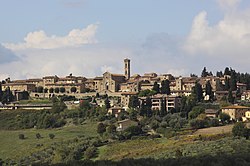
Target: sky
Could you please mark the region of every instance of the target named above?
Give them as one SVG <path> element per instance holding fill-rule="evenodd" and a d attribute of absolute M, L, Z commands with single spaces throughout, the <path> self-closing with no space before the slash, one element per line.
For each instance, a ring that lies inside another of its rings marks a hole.
<path fill-rule="evenodd" d="M 159 74 L 171 73 L 175 76 L 187 76 L 191 73 L 199 75 L 204 67 L 214 73 L 227 67 L 231 67 L 241 72 L 249 72 L 250 50 L 250 0 L 139 0 L 63 0 L 0 0 L 0 80 L 9 77 L 16 79 L 37 78 L 47 75 L 65 76 L 70 74 L 88 77 L 100 76 L 106 71 L 114 73 L 123 73 L 123 59 L 131 58 L 131 74 L 142 74 L 148 72 L 155 72 Z"/>

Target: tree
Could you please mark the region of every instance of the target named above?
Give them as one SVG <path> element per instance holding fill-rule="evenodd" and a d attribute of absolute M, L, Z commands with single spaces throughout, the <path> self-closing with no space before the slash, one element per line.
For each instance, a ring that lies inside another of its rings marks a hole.
<path fill-rule="evenodd" d="M 222 123 L 224 124 L 225 122 L 229 122 L 230 120 L 230 116 L 228 114 L 224 113 L 220 113 L 219 117 Z"/>
<path fill-rule="evenodd" d="M 243 122 L 238 122 L 233 126 L 232 130 L 233 136 L 245 137 L 248 138 L 249 136 L 248 137 L 249 133 L 248 130 Z"/>
<path fill-rule="evenodd" d="M 55 93 L 59 93 L 59 91 L 60 91 L 58 87 L 57 87 L 54 89 Z"/>
<path fill-rule="evenodd" d="M 226 77 L 225 79 L 225 83 L 224 90 L 228 91 L 229 89 L 230 91 L 230 82 L 229 78 Z"/>
<path fill-rule="evenodd" d="M 197 101 L 199 102 L 203 100 L 203 92 L 202 87 L 200 83 L 196 82 L 195 85 L 194 90 L 194 94 L 196 98 Z"/>
<path fill-rule="evenodd" d="M 109 108 L 111 108 L 110 101 L 108 98 L 108 97 L 104 100 L 105 106 L 105 107 L 108 111 Z"/>
<path fill-rule="evenodd" d="M 67 108 L 66 104 L 62 101 L 55 101 L 54 103 L 53 101 L 52 112 L 54 113 L 58 113 L 62 112 Z"/>
<path fill-rule="evenodd" d="M 164 94 L 170 95 L 170 84 L 169 80 L 163 80 L 161 83 L 161 93 Z"/>
<path fill-rule="evenodd" d="M 147 111 L 147 117 L 151 117 L 152 115 L 152 102 L 150 97 L 147 97 L 145 102 L 145 106 Z"/>
<path fill-rule="evenodd" d="M 152 90 L 156 92 L 157 93 L 161 92 L 160 91 L 160 88 L 158 83 L 156 82 L 155 81 L 152 89 Z"/>
<path fill-rule="evenodd" d="M 50 132 L 49 137 L 50 139 L 54 139 L 55 135 L 51 133 Z"/>
<path fill-rule="evenodd" d="M 41 139 L 42 137 L 39 132 L 38 134 L 37 132 L 36 137 L 37 139 Z"/>
<path fill-rule="evenodd" d="M 228 97 L 228 102 L 233 104 L 234 102 L 234 98 L 232 94 L 232 92 L 233 91 L 229 90 Z"/>
<path fill-rule="evenodd" d="M 74 93 L 78 90 L 77 89 L 76 87 L 71 87 L 70 91 L 72 92 L 70 93 Z"/>
<path fill-rule="evenodd" d="M 23 139 L 21 140 L 25 139 L 25 138 L 24 134 L 19 134 L 19 139 Z"/>
<path fill-rule="evenodd" d="M 224 71 L 224 75 L 231 75 L 230 71 L 228 67 L 226 67 Z"/>
<path fill-rule="evenodd" d="M 207 77 L 208 75 L 208 71 L 207 73 L 206 67 L 204 67 L 201 74 L 201 77 Z"/>
<path fill-rule="evenodd" d="M 200 114 L 205 112 L 205 109 L 203 107 L 199 106 L 194 106 L 196 107 L 193 107 L 192 111 L 190 111 L 188 115 L 189 117 L 189 119 L 196 119 L 194 118 L 198 117 L 199 114 L 200 116 Z"/>
<path fill-rule="evenodd" d="M 2 96 L 1 101 L 3 104 L 9 103 L 13 101 L 14 101 L 14 97 L 9 87 L 5 89 L 6 90 L 2 92 Z"/>
<path fill-rule="evenodd" d="M 49 93 L 53 93 L 54 92 L 54 88 L 51 87 L 49 90 Z"/>
<path fill-rule="evenodd" d="M 62 94 L 63 93 L 65 92 L 65 88 L 64 87 L 60 87 L 59 90 Z"/>
<path fill-rule="evenodd" d="M 99 123 L 97 127 L 97 132 L 98 134 L 103 135 L 104 132 L 106 132 L 106 127 L 103 123 Z"/>
<path fill-rule="evenodd" d="M 128 107 L 131 108 L 138 108 L 140 104 L 138 97 L 139 96 L 134 95 L 129 98 L 129 102 Z"/>
<path fill-rule="evenodd" d="M 113 124 L 112 124 L 106 128 L 107 132 L 111 134 L 116 132 L 116 126 Z"/>
<path fill-rule="evenodd" d="M 37 89 L 38 94 L 39 93 L 43 93 L 43 87 L 42 86 L 38 86 Z"/>
<path fill-rule="evenodd" d="M 205 90 L 206 95 L 210 96 L 209 97 L 209 100 L 212 101 L 214 100 L 214 94 L 212 90 L 212 87 L 209 80 L 208 82 L 207 80 Z"/>

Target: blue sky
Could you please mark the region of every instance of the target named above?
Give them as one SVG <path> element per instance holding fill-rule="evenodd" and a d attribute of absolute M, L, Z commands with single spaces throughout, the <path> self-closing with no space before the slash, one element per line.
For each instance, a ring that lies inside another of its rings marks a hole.
<path fill-rule="evenodd" d="M 104 1 L 98 0 L 41 0 L 37 1 L 31 0 L 6 0 L 1 2 L 0 11 L 1 29 L 0 34 L 1 38 L 1 42 L 19 42 L 25 37 L 27 33 L 41 29 L 45 31 L 49 34 L 64 35 L 73 28 L 83 28 L 90 24 L 97 23 L 101 24 L 97 35 L 98 39 L 104 42 L 109 41 L 122 41 L 139 40 L 143 39 L 148 35 L 152 33 L 165 32 L 170 34 L 181 35 L 187 34 L 191 26 L 194 16 L 201 11 L 205 10 L 212 14 L 209 17 L 210 21 L 214 22 L 221 17 L 221 13 L 215 1 L 213 0 L 190 0 L 186 1 L 182 0 L 128 0 L 124 1 L 114 0 L 106 0 Z"/>
<path fill-rule="evenodd" d="M 250 40 L 248 37 L 250 33 L 250 2 L 245 0 L 132 0 L 48 0 L 1 0 L 0 11 L 1 24 L 0 29 L 0 79 L 10 76 L 14 79 L 33 77 L 40 77 L 44 75 L 57 75 L 62 76 L 70 73 L 92 77 L 99 75 L 106 71 L 123 73 L 123 59 L 129 57 L 132 61 L 132 73 L 144 74 L 144 72 L 171 73 L 177 76 L 193 73 L 199 74 L 204 66 L 213 71 L 223 70 L 227 65 L 243 72 L 248 72 L 248 56 Z"/>

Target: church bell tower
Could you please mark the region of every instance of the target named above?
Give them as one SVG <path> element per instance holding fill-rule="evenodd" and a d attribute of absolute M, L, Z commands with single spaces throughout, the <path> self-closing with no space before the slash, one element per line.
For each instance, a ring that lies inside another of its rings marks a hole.
<path fill-rule="evenodd" d="M 127 80 L 130 79 L 130 59 L 124 59 L 124 63 L 125 67 L 124 65 L 125 76 Z"/>

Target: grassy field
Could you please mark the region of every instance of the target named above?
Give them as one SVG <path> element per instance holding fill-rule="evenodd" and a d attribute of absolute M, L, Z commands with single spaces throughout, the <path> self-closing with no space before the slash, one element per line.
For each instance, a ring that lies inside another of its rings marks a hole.
<path fill-rule="evenodd" d="M 124 142 L 116 142 L 99 148 L 99 156 L 95 160 L 120 160 L 126 158 L 145 158 L 149 157 L 154 158 L 171 158 L 176 157 L 181 154 L 175 154 L 179 152 L 185 156 L 194 156 L 202 154 L 209 154 L 211 155 L 224 152 L 227 153 L 235 152 L 236 151 L 233 146 L 237 144 L 237 140 L 232 140 L 231 135 L 232 125 L 227 125 L 229 126 L 213 127 L 205 129 L 200 129 L 192 135 L 188 134 L 174 137 L 169 139 L 165 138 L 155 139 L 141 139 L 131 140 Z M 249 146 L 250 142 L 245 143 Z"/>
<path fill-rule="evenodd" d="M 197 135 L 212 134 L 217 134 L 230 133 L 232 131 L 233 125 L 233 124 L 231 125 L 221 126 L 217 127 L 213 127 L 201 129 L 198 130 L 193 134 Z"/>
<path fill-rule="evenodd" d="M 96 122 L 88 122 L 83 125 L 79 126 L 66 126 L 61 128 L 55 129 L 34 129 L 18 130 L 14 131 L 0 130 L 0 146 L 1 144 L 0 153 L 0 158 L 5 160 L 9 158 L 10 159 L 17 160 L 25 156 L 28 156 L 33 153 L 44 149 L 49 146 L 55 142 L 65 141 L 68 140 L 73 139 L 79 136 L 91 137 L 96 136 L 97 136 L 96 130 L 96 126 L 97 126 Z M 24 140 L 20 140 L 18 136 L 20 135 L 18 134 L 22 134 L 26 135 Z M 52 133 L 56 136 L 53 140 L 49 138 L 49 133 Z M 44 138 L 40 139 L 37 139 L 36 136 L 37 133 L 41 133 L 39 134 Z"/>

